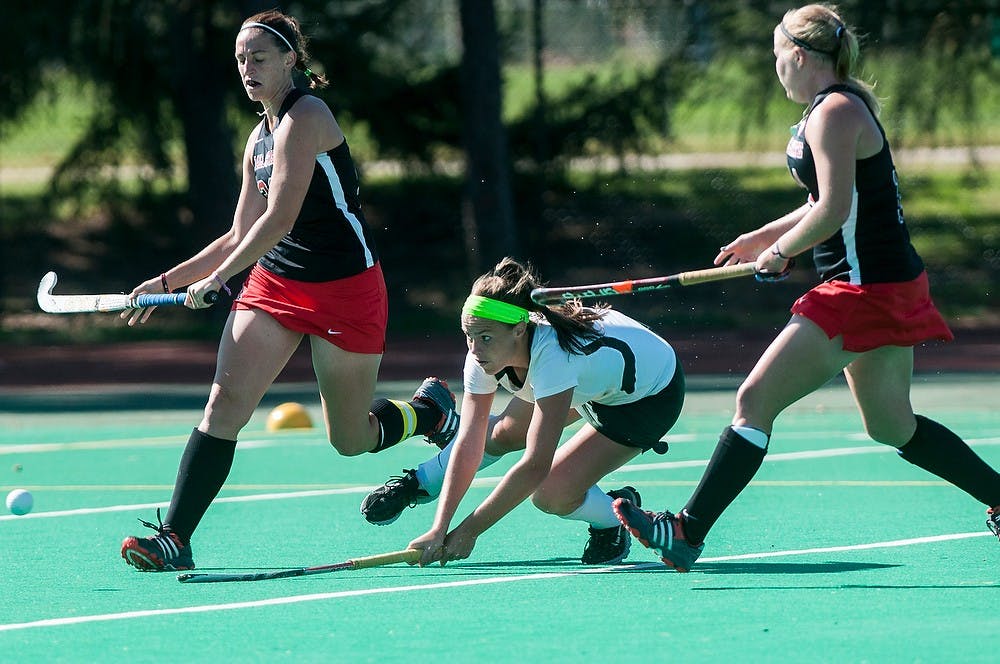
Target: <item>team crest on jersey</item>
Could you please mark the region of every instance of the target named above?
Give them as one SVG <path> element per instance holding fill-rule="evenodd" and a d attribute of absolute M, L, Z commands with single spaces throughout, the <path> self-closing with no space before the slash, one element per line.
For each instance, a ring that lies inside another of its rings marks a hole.
<path fill-rule="evenodd" d="M 802 159 L 804 152 L 804 143 L 800 138 L 793 136 L 789 141 L 786 148 L 786 155 L 794 159 Z"/>
<path fill-rule="evenodd" d="M 257 186 L 258 190 L 263 197 L 267 198 L 268 194 L 268 186 L 267 182 L 257 179 Z"/>

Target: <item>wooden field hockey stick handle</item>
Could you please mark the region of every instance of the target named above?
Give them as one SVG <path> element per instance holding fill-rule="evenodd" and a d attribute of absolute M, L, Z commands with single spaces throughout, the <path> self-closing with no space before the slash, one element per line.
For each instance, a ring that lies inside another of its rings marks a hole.
<path fill-rule="evenodd" d="M 735 278 L 755 274 L 755 265 L 751 263 L 741 264 L 684 272 L 673 275 L 578 286 L 537 288 L 531 292 L 531 299 L 538 304 L 555 304 L 575 299 L 589 299 L 612 296 L 624 295 Z"/>
<path fill-rule="evenodd" d="M 754 263 L 744 263 L 733 265 L 678 273 L 677 278 L 678 283 L 685 286 L 752 275 L 757 271 Z"/>
<path fill-rule="evenodd" d="M 421 551 L 416 549 L 405 550 L 352 559 L 352 568 L 357 569 L 372 568 L 402 562 L 412 563 L 418 561 L 421 556 Z"/>

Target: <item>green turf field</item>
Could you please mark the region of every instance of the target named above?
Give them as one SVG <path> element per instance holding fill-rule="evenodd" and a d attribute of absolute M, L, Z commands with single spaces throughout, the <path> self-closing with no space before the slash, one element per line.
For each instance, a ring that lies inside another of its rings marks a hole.
<path fill-rule="evenodd" d="M 167 505 L 181 449 L 200 414 L 201 390 L 138 388 L 108 393 L 0 393 L 0 491 L 26 487 L 35 495 L 35 509 L 27 516 L 0 515 L 0 662 L 384 662 L 438 660 L 453 662 L 593 662 L 698 660 L 709 662 L 996 662 L 995 636 L 1000 630 L 1000 544 L 985 528 L 984 508 L 964 494 L 895 457 L 893 452 L 866 439 L 843 383 L 836 382 L 782 415 L 763 469 L 711 533 L 703 557 L 689 575 L 671 572 L 637 542 L 624 565 L 589 569 L 577 563 L 586 538 L 586 525 L 550 517 L 524 504 L 482 537 L 471 559 L 442 568 L 392 567 L 250 583 L 180 585 L 174 573 L 138 573 L 118 557 L 121 538 L 144 531 L 136 519 L 155 520 L 155 508 Z M 360 516 L 358 505 L 368 490 L 437 451 L 416 439 L 382 454 L 343 459 L 331 451 L 320 430 L 268 433 L 263 426 L 270 406 L 289 398 L 304 402 L 318 422 L 318 404 L 309 387 L 277 385 L 243 434 L 230 480 L 194 537 L 194 555 L 200 571 L 254 571 L 340 562 L 348 558 L 401 549 L 430 525 L 434 505 L 419 506 L 388 527 L 370 526 Z M 645 454 L 605 480 L 605 490 L 629 484 L 639 488 L 646 507 L 679 509 L 696 483 L 732 408 L 733 386 L 696 377 L 667 455 Z M 1000 376 L 917 377 L 913 406 L 950 426 L 996 467 L 1000 467 Z M 485 471 L 462 507 L 472 509 L 510 464 L 507 459 Z M 382 384 L 384 395 L 408 396 L 414 385 Z"/>

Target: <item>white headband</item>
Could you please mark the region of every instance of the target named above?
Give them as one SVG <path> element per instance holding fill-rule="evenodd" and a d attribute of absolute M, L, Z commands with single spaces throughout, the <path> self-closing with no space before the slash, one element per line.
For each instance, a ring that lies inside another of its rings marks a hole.
<path fill-rule="evenodd" d="M 266 30 L 272 33 L 278 37 L 287 45 L 289 50 L 295 53 L 295 50 L 287 38 L 274 28 L 265 24 L 257 22 L 252 22 L 241 25 L 240 31 L 245 29 L 254 27 Z"/>

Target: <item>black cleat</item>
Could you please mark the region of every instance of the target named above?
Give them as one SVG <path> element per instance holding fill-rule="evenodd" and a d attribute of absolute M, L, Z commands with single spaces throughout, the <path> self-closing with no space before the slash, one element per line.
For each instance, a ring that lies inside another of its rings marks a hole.
<path fill-rule="evenodd" d="M 430 496 L 428 492 L 421 488 L 413 469 L 404 470 L 404 476 L 392 476 L 385 484 L 368 494 L 364 499 L 361 505 L 361 512 L 369 523 L 376 525 L 387 525 L 393 523 L 406 508 L 410 508 L 433 501 L 434 497 Z"/>
<path fill-rule="evenodd" d="M 589 530 L 590 537 L 585 547 L 581 560 L 582 564 L 595 565 L 609 565 L 619 563 L 626 558 L 630 550 L 631 539 L 628 532 L 624 526 L 615 526 L 608 528 L 598 529 L 591 526 Z M 641 498 L 637 490 L 629 486 L 620 489 L 609 491 L 608 494 L 612 499 L 625 498 L 641 506 Z"/>

